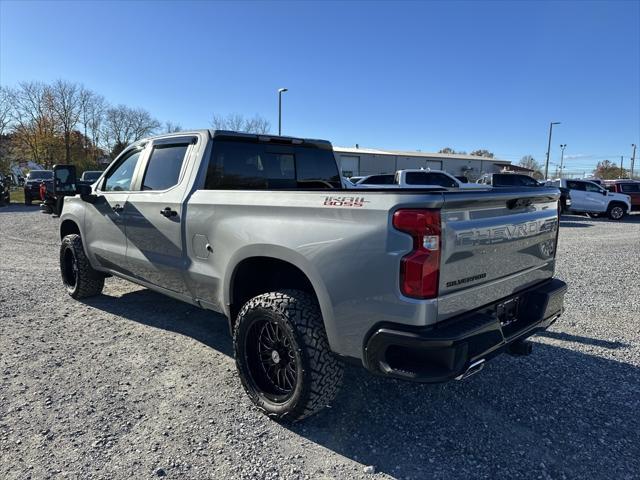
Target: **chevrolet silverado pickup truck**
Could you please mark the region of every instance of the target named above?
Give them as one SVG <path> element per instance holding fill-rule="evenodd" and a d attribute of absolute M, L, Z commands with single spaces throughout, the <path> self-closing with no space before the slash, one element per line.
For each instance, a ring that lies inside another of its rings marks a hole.
<path fill-rule="evenodd" d="M 471 191 L 438 187 L 419 189 L 344 189 L 329 141 L 219 131 L 201 130 L 159 136 L 138 141 L 121 153 L 93 185 L 77 184 L 73 173 L 56 166 L 54 187 L 66 192 L 75 187 L 78 195 L 65 197 L 60 226 L 60 270 L 65 289 L 75 299 L 101 294 L 106 277 L 114 275 L 202 308 L 223 313 L 228 320 L 239 378 L 252 401 L 265 413 L 277 419 L 296 421 L 317 412 L 333 400 L 341 382 L 344 361 L 355 363 L 378 375 L 420 382 L 438 382 L 464 378 L 481 370 L 486 361 L 500 353 L 529 354 L 531 343 L 523 340 L 553 323 L 562 313 L 566 284 L 553 278 L 558 231 L 558 189 L 549 187 Z"/>

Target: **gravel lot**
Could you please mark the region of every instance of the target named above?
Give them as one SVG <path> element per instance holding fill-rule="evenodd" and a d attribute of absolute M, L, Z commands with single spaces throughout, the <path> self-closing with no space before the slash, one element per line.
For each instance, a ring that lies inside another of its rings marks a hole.
<path fill-rule="evenodd" d="M 58 220 L 22 206 L 0 207 L 0 479 L 47 478 L 360 478 L 639 478 L 640 458 L 640 214 L 619 223 L 579 216 L 564 216 L 560 235 L 558 275 L 569 283 L 566 314 L 546 334 L 536 337 L 533 355 L 521 359 L 503 355 L 490 362 L 482 373 L 465 381 L 431 386 L 375 378 L 360 369 L 349 366 L 343 388 L 333 407 L 303 423 L 288 427 L 274 423 L 255 410 L 246 398 L 236 374 L 225 319 L 117 279 L 107 279 L 104 295 L 82 303 L 70 299 L 62 288 L 58 270 Z M 376 474 L 364 473 L 367 466 L 374 466 Z"/>

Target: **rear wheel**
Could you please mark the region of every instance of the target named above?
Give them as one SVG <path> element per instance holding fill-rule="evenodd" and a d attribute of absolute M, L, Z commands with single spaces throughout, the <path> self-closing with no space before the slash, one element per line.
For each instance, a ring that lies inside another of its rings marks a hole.
<path fill-rule="evenodd" d="M 62 279 L 66 289 L 71 297 L 78 299 L 97 295 L 101 293 L 104 286 L 104 275 L 92 268 L 84 252 L 80 235 L 76 234 L 72 234 L 64 237 L 61 244 L 60 251 L 60 267 Z"/>
<path fill-rule="evenodd" d="M 254 404 L 266 414 L 274 418 L 295 421 L 300 420 L 321 410 L 335 398 L 343 375 L 342 365 L 330 350 L 318 304 L 314 296 L 294 289 L 268 293 L 255 297 L 243 306 L 238 316 L 234 330 L 234 351 L 237 366 L 243 386 Z"/>
<path fill-rule="evenodd" d="M 607 211 L 607 214 L 610 219 L 618 221 L 622 219 L 624 216 L 626 208 L 623 205 L 618 203 L 613 203 L 615 204 L 610 205 Z"/>

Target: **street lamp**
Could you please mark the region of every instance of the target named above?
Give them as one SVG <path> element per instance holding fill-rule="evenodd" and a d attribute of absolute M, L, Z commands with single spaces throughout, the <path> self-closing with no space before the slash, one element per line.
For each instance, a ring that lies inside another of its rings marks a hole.
<path fill-rule="evenodd" d="M 561 154 L 560 173 L 560 178 L 562 178 L 563 174 L 563 163 L 564 151 L 567 145 L 568 144 L 562 144 L 560 146 L 561 150 Z"/>
<path fill-rule="evenodd" d="M 281 136 L 281 132 L 282 104 L 282 93 L 286 92 L 289 90 L 286 88 L 279 88 L 278 91 L 278 135 Z"/>
<path fill-rule="evenodd" d="M 553 125 L 556 125 L 562 123 L 560 122 L 551 122 L 550 125 L 548 143 L 548 147 L 546 155 L 545 172 L 544 177 L 546 181 L 548 177 L 549 156 L 550 156 L 551 141 Z"/>

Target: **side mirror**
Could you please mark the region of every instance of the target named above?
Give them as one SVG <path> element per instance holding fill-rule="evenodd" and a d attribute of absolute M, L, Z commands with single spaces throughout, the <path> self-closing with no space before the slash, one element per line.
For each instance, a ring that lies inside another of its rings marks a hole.
<path fill-rule="evenodd" d="M 85 201 L 90 203 L 94 203 L 97 197 L 92 190 L 92 186 L 87 184 L 78 184 L 76 191 L 80 195 L 81 199 Z"/>
<path fill-rule="evenodd" d="M 608 191 L 607 190 L 603 190 L 602 192 L 603 196 L 607 196 L 608 195 Z"/>
<path fill-rule="evenodd" d="M 76 194 L 76 187 L 77 183 L 75 166 L 71 165 L 55 165 L 53 168 L 54 175 L 53 182 L 53 193 L 55 196 L 74 195 Z"/>

